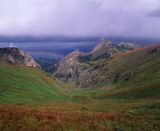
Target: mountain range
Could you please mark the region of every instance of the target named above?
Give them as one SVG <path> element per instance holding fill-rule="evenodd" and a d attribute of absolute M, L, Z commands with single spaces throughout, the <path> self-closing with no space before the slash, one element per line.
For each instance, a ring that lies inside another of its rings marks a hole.
<path fill-rule="evenodd" d="M 77 50 L 73 52 L 68 55 L 63 59 L 56 65 L 51 68 L 51 73 L 56 77 L 64 81 L 65 82 L 74 82 L 77 86 L 84 87 L 88 87 L 100 82 L 100 81 L 102 74 L 100 70 L 103 70 L 103 66 L 105 68 L 104 66 L 108 66 L 103 62 L 110 62 L 110 61 L 113 57 L 113 56 L 127 52 L 135 49 L 140 48 L 140 46 L 133 43 L 131 43 L 123 42 L 118 45 L 115 45 L 110 42 L 111 41 L 104 40 L 98 44 L 91 52 L 85 53 L 81 52 L 78 50 Z M 108 70 L 104 71 L 107 72 L 107 71 Z"/>
<path fill-rule="evenodd" d="M 37 131 L 41 130 L 46 131 L 54 130 L 57 131 L 62 130 L 66 131 L 70 130 L 89 131 L 105 131 L 109 130 L 113 131 L 122 130 L 133 130 L 137 131 L 144 130 L 153 130 L 158 131 L 160 128 L 160 81 L 160 45 L 140 46 L 140 45 L 128 42 L 122 42 L 119 44 L 113 44 L 107 40 L 103 40 L 89 52 L 82 52 L 77 49 L 66 56 L 56 63 L 48 62 L 49 59 L 34 60 L 30 55 L 21 49 L 13 47 L 11 48 L 0 48 L 0 130 L 5 131 L 18 131 L 22 130 L 30 131 L 34 130 Z M 48 63 L 47 66 L 43 66 L 44 64 Z"/>

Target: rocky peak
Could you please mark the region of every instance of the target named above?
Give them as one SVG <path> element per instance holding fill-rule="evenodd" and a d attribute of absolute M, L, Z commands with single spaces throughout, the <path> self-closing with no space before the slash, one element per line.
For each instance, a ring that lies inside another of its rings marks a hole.
<path fill-rule="evenodd" d="M 110 41 L 106 40 L 102 40 L 93 50 L 92 52 L 96 52 L 102 50 L 109 48 L 113 47 L 112 46 L 112 43 Z"/>
<path fill-rule="evenodd" d="M 130 49 L 124 49 L 120 47 L 117 45 L 112 44 L 111 42 L 106 40 L 102 40 L 92 51 L 87 53 L 83 53 L 78 50 L 77 50 L 73 52 L 68 55 L 57 64 L 55 69 L 53 73 L 53 75 L 62 80 L 66 82 L 72 82 L 76 84 L 77 86 L 82 87 L 86 87 L 90 86 L 100 80 L 98 79 L 101 78 L 101 74 L 99 73 L 101 69 L 104 65 L 102 64 L 94 65 L 94 63 L 98 63 L 101 61 L 109 61 L 112 57 L 114 55 L 118 53 L 120 53 L 124 51 L 128 51 Z"/>
<path fill-rule="evenodd" d="M 55 76 L 59 78 L 62 78 L 63 81 L 71 81 L 73 79 L 77 79 L 78 76 L 77 75 L 80 70 L 80 65 L 78 64 L 80 64 L 77 59 L 77 57 L 81 55 L 82 54 L 84 54 L 78 50 L 77 50 L 73 52 L 72 52 L 63 59 L 57 64 L 55 68 L 56 68 L 56 71 L 52 74 Z"/>
<path fill-rule="evenodd" d="M 40 67 L 31 56 L 21 49 L 14 47 L 9 47 L 7 48 L 0 48 L 0 63 L 9 64 L 19 65 L 23 65 L 32 67 L 36 67 L 40 68 Z"/>
<path fill-rule="evenodd" d="M 69 59 L 67 58 L 72 59 L 73 59 L 80 55 L 84 54 L 78 50 L 76 50 L 70 53 L 70 54 L 65 57 L 65 59 Z"/>
<path fill-rule="evenodd" d="M 63 59 L 60 61 L 59 65 L 64 65 L 68 67 L 73 65 L 77 63 L 77 57 L 83 54 L 83 53 L 78 50 L 72 52 Z"/>

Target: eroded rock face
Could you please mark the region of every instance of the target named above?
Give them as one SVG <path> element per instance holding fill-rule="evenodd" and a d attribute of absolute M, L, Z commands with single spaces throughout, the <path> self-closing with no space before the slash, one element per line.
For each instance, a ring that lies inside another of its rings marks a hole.
<path fill-rule="evenodd" d="M 66 81 L 70 81 L 78 79 L 78 76 L 82 69 L 82 67 L 80 63 L 77 59 L 78 55 L 79 56 L 84 54 L 78 51 L 75 51 L 71 53 L 59 62 L 56 66 L 57 69 L 56 70 L 53 74 L 57 77 L 62 79 L 62 80 L 66 82 Z"/>
<path fill-rule="evenodd" d="M 32 67 L 36 67 L 40 68 L 40 67 L 30 55 L 25 52 L 21 49 L 15 48 L 16 47 L 12 47 L 10 48 L 0 48 L 0 63 L 9 64 L 19 65 L 23 65 Z"/>
<path fill-rule="evenodd" d="M 110 59 L 111 59 L 114 54 L 124 51 L 119 45 L 112 45 L 112 43 L 110 41 L 104 40 L 94 48 L 91 52 L 87 53 L 83 53 L 79 51 L 75 51 L 71 53 L 63 59 L 57 64 L 55 69 L 53 73 L 53 75 L 62 80 L 65 82 L 69 82 L 74 83 L 78 86 L 81 87 L 89 87 L 94 84 L 95 84 L 101 80 L 103 76 L 101 70 L 102 66 L 105 66 L 98 61 L 102 61 L 100 60 L 106 61 Z M 127 50 L 125 47 L 125 51 Z M 132 49 L 127 49 L 130 50 Z"/>
<path fill-rule="evenodd" d="M 104 41 L 100 41 L 102 42 L 96 46 L 92 51 L 92 53 L 94 53 L 102 50 L 103 49 L 112 48 L 112 43 L 111 42 L 107 40 L 102 40 Z"/>

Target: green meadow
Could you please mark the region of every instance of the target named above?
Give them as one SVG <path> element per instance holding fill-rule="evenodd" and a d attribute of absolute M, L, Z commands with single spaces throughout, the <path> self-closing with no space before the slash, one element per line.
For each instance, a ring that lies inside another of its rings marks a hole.
<path fill-rule="evenodd" d="M 109 69 L 104 76 L 106 76 L 103 82 L 98 83 L 92 87 L 86 88 L 84 89 L 75 87 L 72 85 L 66 84 L 60 81 L 39 69 L 29 67 L 0 64 L 0 130 L 5 131 L 79 131 L 143 131 L 160 131 L 160 65 L 159 52 L 146 55 L 146 51 L 138 51 L 128 54 L 124 54 L 123 56 L 113 57 L 107 64 Z M 106 77 L 110 74 L 110 78 Z"/>

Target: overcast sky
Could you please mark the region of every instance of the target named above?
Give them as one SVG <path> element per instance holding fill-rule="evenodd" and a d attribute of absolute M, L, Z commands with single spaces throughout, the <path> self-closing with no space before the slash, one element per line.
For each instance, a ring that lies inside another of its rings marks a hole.
<path fill-rule="evenodd" d="M 133 37 L 156 38 L 160 38 L 160 0 L 0 0 L 0 35 L 35 35 L 39 36 L 54 35 L 79 36 L 112 36 Z"/>

